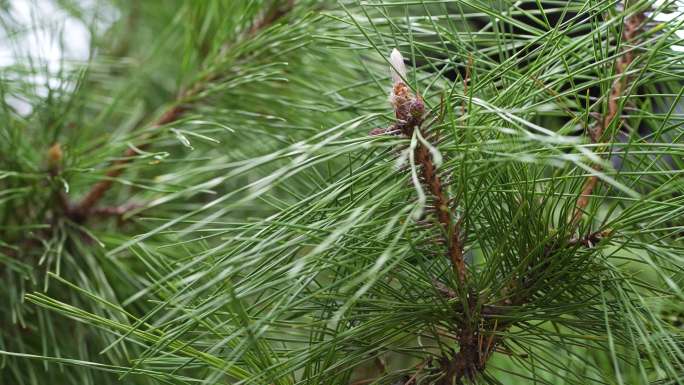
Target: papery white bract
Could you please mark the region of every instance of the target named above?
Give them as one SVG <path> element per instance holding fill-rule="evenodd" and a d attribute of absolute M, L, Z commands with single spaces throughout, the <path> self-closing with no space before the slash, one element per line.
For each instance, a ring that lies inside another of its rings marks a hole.
<path fill-rule="evenodd" d="M 391 66 L 390 68 L 393 84 L 403 83 L 406 76 L 406 68 L 404 63 L 404 59 L 401 53 L 395 48 L 391 52 L 389 60 Z"/>
<path fill-rule="evenodd" d="M 424 109 L 424 105 L 421 98 L 414 95 L 404 80 L 406 77 L 406 69 L 403 57 L 399 51 L 395 48 L 391 53 L 389 59 L 391 66 L 390 70 L 391 72 L 393 83 L 390 94 L 390 102 L 394 108 L 396 117 L 399 121 L 406 122 L 412 118 L 419 118 L 423 113 Z"/>

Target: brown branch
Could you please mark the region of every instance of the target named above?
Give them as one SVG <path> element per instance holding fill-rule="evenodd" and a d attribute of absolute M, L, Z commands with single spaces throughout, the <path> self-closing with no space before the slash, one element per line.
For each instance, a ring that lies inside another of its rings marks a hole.
<path fill-rule="evenodd" d="M 387 130 L 396 131 L 411 139 L 416 132 L 421 138 L 414 149 L 415 160 L 420 169 L 422 182 L 432 195 L 432 207 L 437 217 L 447 248 L 447 253 L 452 265 L 454 272 L 462 286 L 465 286 L 466 278 L 466 268 L 463 256 L 463 245 L 461 239 L 461 222 L 453 219 L 455 212 L 456 202 L 451 200 L 444 190 L 442 181 L 427 144 L 428 137 L 421 128 L 425 118 L 425 108 L 424 103 L 420 95 L 414 95 L 404 81 L 406 77 L 406 71 L 403 57 L 395 48 L 390 55 L 390 60 L 393 83 L 391 95 L 391 102 L 395 111 L 396 123 Z"/>
<path fill-rule="evenodd" d="M 464 284 L 466 277 L 466 269 L 463 256 L 463 246 L 461 242 L 461 236 L 460 221 L 453 221 L 449 203 L 449 199 L 445 193 L 441 179 L 437 171 L 429 151 L 424 144 L 418 144 L 415 150 L 415 155 L 416 161 L 421 167 L 422 176 L 424 182 L 433 196 L 433 208 L 445 233 L 445 240 L 448 246 L 448 255 L 460 282 Z"/>
<path fill-rule="evenodd" d="M 74 220 L 81 222 L 85 221 L 94 208 L 112 186 L 115 179 L 123 173 L 126 164 L 130 163 L 137 154 L 136 150 L 129 148 L 124 153 L 123 157 L 113 162 L 106 174 L 104 179 L 96 183 L 85 195 L 79 203 L 69 205 L 67 215 Z M 201 93 L 212 81 L 218 78 L 220 74 L 210 74 L 200 80 L 192 86 L 181 92 L 171 105 L 151 126 L 158 127 L 178 121 L 189 109 L 185 102 Z M 294 8 L 295 0 L 285 0 L 283 1 L 274 1 L 272 6 L 259 21 L 254 24 L 243 36 L 241 40 L 249 39 L 261 31 L 269 27 L 285 16 Z M 148 143 L 140 145 L 140 148 L 146 148 Z"/>
<path fill-rule="evenodd" d="M 561 249 L 581 246 L 590 248 L 612 234 L 610 230 L 589 233 L 582 237 L 576 237 L 563 244 L 558 243 L 548 248 L 542 257 L 540 268 L 533 270 L 511 284 L 513 295 L 499 301 L 494 305 L 480 305 L 478 314 L 470 320 L 466 319 L 461 322 L 459 333 L 456 339 L 459 345 L 459 351 L 450 358 L 445 357 L 440 363 L 444 375 L 442 383 L 447 385 L 453 383 L 462 384 L 464 377 L 473 381 L 476 374 L 483 371 L 487 362 L 496 350 L 498 345 L 503 343 L 503 333 L 516 323 L 511 320 L 502 319 L 497 316 L 510 314 L 510 309 L 525 305 L 529 301 L 527 292 L 536 285 L 548 270 L 550 257 Z M 625 72 L 635 59 L 635 54 L 628 48 L 623 50 L 616 62 L 616 76 L 609 95 L 607 111 L 588 132 L 593 143 L 599 143 L 606 129 L 619 117 L 619 101 L 628 85 L 628 77 Z M 589 197 L 598 183 L 598 177 L 592 174 L 584 183 L 581 194 L 576 203 L 576 209 L 570 220 L 571 228 L 575 228 L 589 202 Z M 642 11 L 626 18 L 623 33 L 623 42 L 630 44 L 636 42 L 646 17 Z M 450 299 L 455 293 L 436 285 L 437 290 Z M 469 297 L 470 313 L 478 308 L 473 305 L 474 299 Z M 463 307 L 455 306 L 455 311 L 464 311 Z M 600 165 L 593 165 L 594 170 L 600 171 Z M 481 298 L 481 303 L 487 303 L 486 298 Z M 479 322 L 473 321 L 479 318 Z"/>
<path fill-rule="evenodd" d="M 70 216 L 74 219 L 81 221 L 85 220 L 95 206 L 112 186 L 115 178 L 123 173 L 125 165 L 130 162 L 137 153 L 135 149 L 129 148 L 125 152 L 123 157 L 115 161 L 110 167 L 105 176 L 106 178 L 96 183 L 78 204 L 70 208 Z M 158 127 L 179 120 L 187 109 L 180 105 L 175 105 L 167 110 L 152 126 Z M 189 95 L 184 95 L 177 100 L 182 100 Z M 148 144 L 143 144 L 139 148 L 145 148 Z"/>
<path fill-rule="evenodd" d="M 456 292 L 441 282 L 434 278 L 432 282 L 433 286 L 440 295 L 448 300 L 458 298 L 458 296 Z"/>
<path fill-rule="evenodd" d="M 478 373 L 484 370 L 489 359 L 497 351 L 501 352 L 500 346 L 504 341 L 503 333 L 515 325 L 515 321 L 509 319 L 512 312 L 529 302 L 527 292 L 538 283 L 548 269 L 550 258 L 552 254 L 578 246 L 592 248 L 602 240 L 612 235 L 612 230 L 602 230 L 586 234 L 582 237 L 571 238 L 568 242 L 548 247 L 541 259 L 541 268 L 528 274 L 523 278 L 512 283 L 510 290 L 516 295 L 507 295 L 493 303 L 488 303 L 488 297 L 483 295 L 478 298 L 473 292 L 468 299 L 467 310 L 460 301 L 452 304 L 453 314 L 458 314 L 462 320 L 457 320 L 459 327 L 457 336 L 453 337 L 459 344 L 459 351 L 450 357 L 445 357 L 440 360 L 441 369 L 444 374 L 442 384 L 452 384 L 453 380 L 462 385 L 464 376 L 472 381 Z M 457 293 L 439 281 L 433 280 L 432 285 L 440 295 L 449 301 L 459 298 Z M 513 352 L 504 352 L 509 354 Z"/>
<path fill-rule="evenodd" d="M 450 199 L 445 190 L 443 183 L 431 154 L 429 144 L 425 143 L 430 136 L 425 135 L 422 127 L 425 117 L 425 106 L 421 97 L 412 93 L 404 82 L 406 72 L 402 56 L 397 50 L 393 50 L 390 56 L 393 84 L 391 95 L 391 101 L 395 111 L 396 123 L 385 131 L 398 131 L 406 137 L 411 138 L 417 134 L 421 138 L 416 145 L 413 153 L 416 164 L 420 168 L 421 182 L 431 194 L 432 209 L 436 215 L 440 230 L 447 248 L 447 255 L 451 263 L 455 275 L 463 292 L 469 292 L 467 285 L 467 269 L 463 256 L 463 249 L 461 225 L 461 220 L 454 220 L 458 201 Z M 464 320 L 459 321 L 459 332 L 457 338 L 460 350 L 451 360 L 446 358 L 441 362 L 445 372 L 445 379 L 455 378 L 459 381 L 465 372 L 470 376 L 480 369 L 472 366 L 477 349 L 474 343 L 478 336 L 478 329 L 473 327 L 471 315 L 476 305 L 478 298 L 474 293 L 470 293 L 464 300 L 468 302 L 468 310 Z M 440 292 L 454 298 L 455 293 L 437 282 L 435 288 Z"/>
<path fill-rule="evenodd" d="M 623 95 L 628 83 L 629 78 L 625 73 L 626 69 L 633 63 L 635 56 L 634 52 L 628 47 L 623 47 L 622 53 L 615 62 L 615 72 L 616 78 L 613 82 L 608 99 L 607 111 L 588 132 L 590 138 L 593 144 L 599 143 L 605 131 L 613 122 L 618 117 L 619 109 L 619 100 Z M 571 227 L 575 227 L 581 219 L 590 200 L 591 195 L 598 183 L 598 175 L 589 175 L 584 183 L 580 195 L 576 202 L 574 213 L 570 221 Z M 646 17 L 644 11 L 634 14 L 626 19 L 623 27 L 622 42 L 627 45 L 636 43 L 640 34 Z M 592 169 L 597 172 L 601 172 L 602 168 L 599 164 L 593 164 Z"/>
<path fill-rule="evenodd" d="M 130 212 L 134 210 L 140 209 L 144 207 L 144 205 L 133 203 L 128 203 L 118 206 L 96 207 L 91 211 L 92 215 L 104 217 L 118 217 L 119 219 L 123 219 L 123 216 Z"/>
<path fill-rule="evenodd" d="M 432 207 L 442 228 L 449 258 L 460 283 L 466 283 L 466 268 L 463 256 L 463 245 L 461 239 L 461 222 L 453 220 L 452 210 L 450 205 L 451 201 L 444 190 L 443 183 L 435 165 L 429 150 L 420 140 L 414 151 L 416 163 L 420 166 L 422 182 L 432 194 Z M 421 126 L 424 120 L 424 105 L 420 96 L 413 96 L 403 82 L 395 83 L 393 92 L 395 96 L 393 101 L 398 122 L 390 129 L 399 131 L 406 137 L 412 137 L 417 129 L 423 139 L 427 140 Z"/>
<path fill-rule="evenodd" d="M 252 36 L 265 29 L 269 27 L 282 18 L 288 14 L 293 8 L 295 4 L 295 0 L 286 0 L 282 1 L 275 1 L 269 11 L 266 12 L 260 20 L 253 25 L 247 32 L 247 37 Z"/>
<path fill-rule="evenodd" d="M 542 269 L 527 275 L 518 283 L 514 289 L 519 294 L 500 300 L 495 305 L 483 304 L 480 309 L 482 319 L 480 327 L 476 331 L 465 329 L 461 333 L 469 333 L 465 336 L 459 336 L 459 344 L 461 351 L 450 360 L 444 363 L 445 372 L 450 373 L 459 383 L 462 377 L 473 378 L 476 372 L 483 371 L 488 360 L 497 350 L 497 346 L 503 342 L 504 338 L 502 333 L 514 326 L 516 322 L 499 317 L 510 314 L 511 309 L 523 306 L 529 302 L 528 295 L 523 295 L 541 279 L 549 263 L 549 257 L 554 253 L 560 252 L 564 248 L 571 248 L 577 246 L 592 248 L 604 238 L 608 237 L 612 234 L 612 230 L 603 230 L 587 234 L 583 237 L 570 239 L 565 245 L 549 247 L 542 258 Z M 479 336 L 480 340 L 476 350 L 474 338 Z M 487 333 L 489 335 L 486 344 L 482 344 Z M 463 310 L 457 306 L 456 311 Z M 463 342 L 470 345 L 462 346 Z"/>
<path fill-rule="evenodd" d="M 415 367 L 415 373 L 402 385 L 412 385 L 416 383 L 417 376 L 420 374 L 423 369 L 428 363 L 428 361 L 426 360 L 419 364 Z"/>
<path fill-rule="evenodd" d="M 568 241 L 567 245 L 571 247 L 578 245 L 583 246 L 589 248 L 593 248 L 597 244 L 603 239 L 612 235 L 612 230 L 608 229 L 609 230 L 601 230 L 593 232 L 587 234 L 583 237 L 577 237 L 573 238 Z"/>
<path fill-rule="evenodd" d="M 480 324 L 478 329 L 472 329 L 464 328 L 458 338 L 460 350 L 451 360 L 443 360 L 442 364 L 444 372 L 447 373 L 444 383 L 451 379 L 456 379 L 457 383 L 462 383 L 461 378 L 466 377 L 472 380 L 477 372 L 483 371 L 489 359 L 496 352 L 498 347 L 504 340 L 503 333 L 515 325 L 514 321 L 500 317 L 509 315 L 513 309 L 523 306 L 529 302 L 527 295 L 519 294 L 499 300 L 494 305 L 484 304 L 479 308 Z M 565 245 L 556 245 L 548 248 L 541 260 L 542 268 L 528 275 L 515 284 L 513 289 L 517 289 L 518 293 L 524 293 L 536 284 L 548 269 L 550 255 L 563 249 L 578 246 L 592 248 L 604 238 L 612 234 L 612 230 L 603 230 L 590 233 L 582 237 L 570 239 Z M 438 290 L 448 296 L 456 294 L 452 292 L 446 292 L 441 286 L 435 285 Z M 462 312 L 463 308 L 457 305 L 454 309 L 458 312 Z M 488 337 L 485 344 L 485 338 L 488 334 Z M 485 298 L 481 299 L 483 303 Z"/>

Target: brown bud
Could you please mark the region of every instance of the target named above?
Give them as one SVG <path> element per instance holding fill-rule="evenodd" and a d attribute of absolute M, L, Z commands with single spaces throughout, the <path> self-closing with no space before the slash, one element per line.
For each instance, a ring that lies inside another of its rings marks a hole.
<path fill-rule="evenodd" d="M 48 158 L 48 165 L 50 169 L 54 169 L 58 168 L 61 163 L 63 157 L 63 153 L 61 148 L 61 144 L 57 142 L 50 147 L 47 154 Z"/>
<path fill-rule="evenodd" d="M 409 111 L 411 116 L 416 119 L 420 119 L 423 116 L 425 109 L 424 103 L 420 95 L 419 95 L 412 99 L 409 107 Z"/>

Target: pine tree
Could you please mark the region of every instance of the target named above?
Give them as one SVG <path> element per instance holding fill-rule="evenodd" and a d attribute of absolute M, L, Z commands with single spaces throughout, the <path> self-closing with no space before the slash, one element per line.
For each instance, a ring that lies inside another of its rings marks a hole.
<path fill-rule="evenodd" d="M 2 68 L 0 148 L 0 365 L 2 384 L 467 384 L 684 384 L 683 273 L 684 190 L 683 9 L 676 1 L 482 1 L 148 0 L 27 0 L 0 3 L 7 58 Z"/>

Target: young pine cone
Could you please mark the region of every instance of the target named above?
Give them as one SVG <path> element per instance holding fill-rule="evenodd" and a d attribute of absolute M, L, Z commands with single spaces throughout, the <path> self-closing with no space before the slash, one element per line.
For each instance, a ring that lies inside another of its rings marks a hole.
<path fill-rule="evenodd" d="M 391 65 L 390 69 L 392 77 L 393 85 L 390 95 L 390 101 L 394 109 L 399 124 L 407 124 L 410 126 L 414 126 L 418 124 L 422 118 L 425 110 L 424 103 L 420 95 L 414 95 L 404 81 L 406 78 L 406 69 L 403 57 L 396 48 L 392 50 L 389 60 Z"/>

